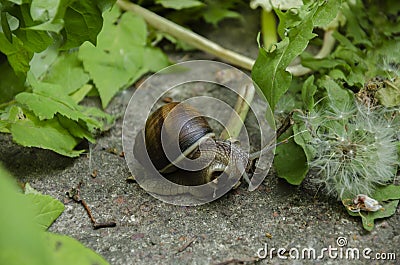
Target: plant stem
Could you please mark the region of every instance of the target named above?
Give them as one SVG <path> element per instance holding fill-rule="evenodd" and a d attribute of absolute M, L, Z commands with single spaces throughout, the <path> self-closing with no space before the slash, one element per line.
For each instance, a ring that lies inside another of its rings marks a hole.
<path fill-rule="evenodd" d="M 0 104 L 0 109 L 2 109 L 8 106 L 16 103 L 16 102 L 15 98 L 14 100 L 11 100 L 11 101 Z"/>
<path fill-rule="evenodd" d="M 249 107 L 254 97 L 255 91 L 253 84 L 244 85 L 239 93 L 235 106 L 235 112 L 231 114 L 231 115 L 223 131 L 221 132 L 220 137 L 222 139 L 228 139 L 230 138 L 237 139 L 239 135 L 249 110 Z"/>
<path fill-rule="evenodd" d="M 213 55 L 227 62 L 245 69 L 251 70 L 255 60 L 226 49 L 215 43 L 179 25 L 135 4 L 127 2 L 123 0 L 118 0 L 117 3 L 121 9 L 132 12 L 141 17 L 150 25 L 155 28 L 185 42 L 190 45 L 196 48 Z M 327 56 L 332 51 L 335 41 L 332 35 L 334 29 L 329 29 L 325 31 L 323 46 L 315 58 L 322 58 Z M 285 69 L 294 76 L 301 76 L 312 72 L 312 70 L 301 65 L 300 63 L 296 65 L 289 66 Z"/>
<path fill-rule="evenodd" d="M 150 11 L 135 4 L 126 2 L 121 0 L 117 0 L 117 4 L 123 9 L 132 12 L 142 17 L 148 24 L 157 29 L 183 41 L 196 48 L 216 56 L 231 64 L 236 65 L 245 69 L 251 70 L 254 63 L 254 60 L 224 48 L 217 44 L 185 28 Z"/>
<path fill-rule="evenodd" d="M 277 28 L 275 16 L 273 12 L 262 9 L 261 14 L 261 26 L 263 42 L 264 47 L 269 48 L 272 44 L 277 43 Z"/>

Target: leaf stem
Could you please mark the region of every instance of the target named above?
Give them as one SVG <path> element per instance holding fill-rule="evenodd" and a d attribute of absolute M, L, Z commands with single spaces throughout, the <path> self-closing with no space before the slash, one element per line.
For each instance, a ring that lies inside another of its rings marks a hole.
<path fill-rule="evenodd" d="M 179 39 L 196 48 L 216 56 L 227 62 L 245 69 L 251 70 L 254 63 L 254 60 L 245 56 L 224 48 L 217 44 L 177 24 L 133 3 L 129 3 L 122 0 L 118 0 L 117 3 L 121 9 L 132 12 L 141 17 L 151 26 L 174 37 Z"/>

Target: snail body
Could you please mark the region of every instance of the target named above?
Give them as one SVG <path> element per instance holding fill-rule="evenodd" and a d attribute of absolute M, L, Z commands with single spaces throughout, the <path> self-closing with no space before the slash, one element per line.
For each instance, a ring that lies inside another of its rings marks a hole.
<path fill-rule="evenodd" d="M 144 131 L 144 141 L 147 154 L 156 170 L 168 179 L 178 184 L 191 186 L 192 185 L 201 185 L 213 181 L 222 174 L 229 176 L 237 176 L 242 174 L 250 168 L 249 155 L 236 142 L 229 140 L 224 140 L 216 139 L 212 129 L 205 118 L 197 110 L 185 103 L 171 102 L 159 108 L 153 113 L 147 119 Z"/>

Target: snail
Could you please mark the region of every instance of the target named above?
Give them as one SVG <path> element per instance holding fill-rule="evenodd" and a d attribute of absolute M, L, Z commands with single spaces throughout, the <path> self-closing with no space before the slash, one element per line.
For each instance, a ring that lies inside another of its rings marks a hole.
<path fill-rule="evenodd" d="M 146 122 L 144 130 L 138 134 L 137 139 L 135 143 L 134 152 L 140 163 L 147 169 L 154 169 L 159 173 L 169 180 L 177 184 L 189 186 L 202 185 L 213 181 L 217 182 L 218 177 L 224 174 L 229 177 L 234 177 L 239 180 L 242 175 L 247 182 L 250 183 L 247 173 L 252 171 L 253 163 L 255 159 L 259 156 L 260 151 L 249 155 L 239 144 L 238 141 L 230 139 L 226 140 L 216 139 L 215 134 L 205 118 L 196 109 L 185 103 L 171 102 L 160 107 L 149 116 Z M 139 147 L 138 143 L 144 142 L 145 150 L 143 150 L 143 145 Z"/>

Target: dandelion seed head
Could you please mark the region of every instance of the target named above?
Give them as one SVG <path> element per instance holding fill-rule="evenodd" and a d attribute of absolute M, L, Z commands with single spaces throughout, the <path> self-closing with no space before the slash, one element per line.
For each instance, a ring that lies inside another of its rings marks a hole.
<path fill-rule="evenodd" d="M 319 117 L 308 128 L 313 138 L 308 144 L 314 148 L 315 152 L 315 158 L 309 162 L 310 168 L 316 169 L 319 175 L 315 182 L 324 184 L 328 192 L 335 195 L 340 199 L 345 195 L 355 196 L 358 194 L 371 194 L 377 185 L 386 184 L 393 180 L 398 165 L 397 142 L 400 136 L 400 121 L 396 121 L 384 118 L 385 114 L 388 110 L 380 108 L 371 108 L 355 103 L 353 107 L 345 106 L 346 110 L 339 112 L 342 114 L 346 113 L 346 118 L 338 120 L 339 109 L 331 108 L 324 112 L 319 113 Z M 393 115 L 393 110 L 389 115 Z"/>

